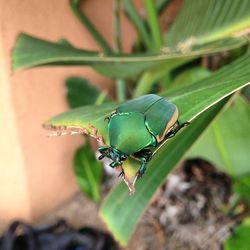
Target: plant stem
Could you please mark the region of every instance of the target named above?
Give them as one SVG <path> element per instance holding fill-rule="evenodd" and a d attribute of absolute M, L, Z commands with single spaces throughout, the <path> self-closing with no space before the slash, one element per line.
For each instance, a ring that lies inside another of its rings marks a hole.
<path fill-rule="evenodd" d="M 158 18 L 158 14 L 155 5 L 154 0 L 144 0 L 147 12 L 148 19 L 148 23 L 153 37 L 154 44 L 154 48 L 155 50 L 159 50 L 160 49 L 162 45 L 162 41 L 161 32 L 160 26 Z"/>
<path fill-rule="evenodd" d="M 121 38 L 120 21 L 120 15 L 119 10 L 120 4 L 120 0 L 114 0 L 114 32 L 114 43 L 115 47 L 114 49 L 117 54 L 120 54 L 121 50 Z"/>
<path fill-rule="evenodd" d="M 70 3 L 71 8 L 73 12 L 75 15 L 83 25 L 83 26 L 87 28 L 87 29 L 90 33 L 106 54 L 112 54 L 113 52 L 111 48 L 107 42 L 104 38 L 97 30 L 93 24 L 81 10 L 80 8 L 80 4 L 81 0 L 71 0 Z"/>
<path fill-rule="evenodd" d="M 102 91 L 97 98 L 95 102 L 95 105 L 99 105 L 103 104 L 107 96 L 107 92 L 106 91 Z"/>
<path fill-rule="evenodd" d="M 122 48 L 121 43 L 121 39 L 120 20 L 120 12 L 119 14 L 120 6 L 120 0 L 114 0 L 114 41 L 115 49 L 114 49 L 116 54 L 120 56 Z M 116 79 L 116 88 L 117 98 L 119 102 L 122 102 L 126 100 L 126 91 L 125 80 L 123 79 Z"/>
<path fill-rule="evenodd" d="M 123 5 L 126 14 L 132 23 L 135 27 L 140 37 L 142 42 L 145 46 L 147 49 L 151 50 L 152 48 L 152 43 L 150 37 L 148 33 L 147 27 L 144 23 L 137 11 L 134 5 L 131 1 L 132 0 L 123 0 Z"/>
<path fill-rule="evenodd" d="M 119 102 L 124 102 L 126 99 L 126 87 L 125 80 L 123 79 L 117 79 L 116 82 L 117 94 L 117 98 Z"/>

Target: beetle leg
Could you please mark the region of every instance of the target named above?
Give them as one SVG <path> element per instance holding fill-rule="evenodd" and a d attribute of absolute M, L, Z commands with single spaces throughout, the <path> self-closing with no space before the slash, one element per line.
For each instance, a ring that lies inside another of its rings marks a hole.
<path fill-rule="evenodd" d="M 122 178 L 125 177 L 125 173 L 123 167 L 119 175 L 117 176 Z"/>

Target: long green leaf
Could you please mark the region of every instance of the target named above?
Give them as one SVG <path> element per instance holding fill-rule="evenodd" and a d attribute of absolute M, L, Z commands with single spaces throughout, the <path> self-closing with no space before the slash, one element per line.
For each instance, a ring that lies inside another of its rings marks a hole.
<path fill-rule="evenodd" d="M 150 28 L 153 40 L 153 47 L 155 51 L 159 50 L 162 46 L 162 41 L 160 25 L 159 20 L 157 14 L 156 5 L 154 1 L 155 0 L 144 0 L 145 5 L 147 12 L 147 17 L 148 25 Z"/>
<path fill-rule="evenodd" d="M 179 89 L 169 91 L 161 94 L 164 97 L 166 97 L 175 103 L 178 107 L 180 114 L 180 122 L 190 121 L 220 100 L 239 89 L 249 84 L 250 80 L 250 74 L 249 70 L 250 64 L 250 55 L 248 54 L 238 59 L 234 62 L 218 71 L 211 76 L 204 79 L 192 85 Z M 94 136 L 93 130 L 90 125 L 91 125 L 97 128 L 99 134 L 103 135 L 106 140 L 107 138 L 107 124 L 103 119 L 118 105 L 109 103 L 101 106 L 88 106 L 81 108 L 74 109 L 68 112 L 59 115 L 51 119 L 45 123 L 45 127 L 52 128 L 59 130 L 64 130 L 71 127 L 85 128 Z"/>
<path fill-rule="evenodd" d="M 250 0 L 243 0 L 239 1 L 231 0 L 185 0 L 184 4 L 181 11 L 167 35 L 167 44 L 172 47 L 176 47 L 177 44 L 199 44 L 223 38 L 244 30 L 249 32 L 250 24 Z"/>
<path fill-rule="evenodd" d="M 167 141 L 156 153 L 148 165 L 148 170 L 145 177 L 137 185 L 137 189 L 136 194 L 132 197 L 128 197 L 126 188 L 122 184 L 113 190 L 102 207 L 101 212 L 102 217 L 115 236 L 123 245 L 127 244 L 128 240 L 134 229 L 139 218 L 159 185 L 165 178 L 168 173 L 177 163 L 186 151 L 198 137 L 204 129 L 205 129 L 222 107 L 225 102 L 222 101 L 212 109 L 210 109 L 194 121 L 192 125 L 184 131 L 175 139 Z M 192 120 L 197 116 L 193 113 L 201 114 L 198 109 L 205 111 L 201 107 L 207 101 L 206 109 L 215 103 L 211 99 L 221 99 L 220 95 L 225 91 L 232 93 L 228 88 L 236 83 L 241 81 L 242 86 L 249 84 L 250 76 L 250 72 L 242 78 L 238 78 L 242 65 L 244 68 L 246 56 L 221 70 L 215 74 L 202 80 L 199 83 L 188 86 L 180 90 L 172 90 L 167 93 L 172 101 L 178 105 L 181 114 L 180 121 Z M 233 72 L 238 79 L 232 77 Z M 249 61 L 245 67 L 249 67 Z"/>
<path fill-rule="evenodd" d="M 137 183 L 136 190 L 136 194 L 132 196 L 129 196 L 125 185 L 119 184 L 109 195 L 106 200 L 102 205 L 100 212 L 102 218 L 110 230 L 116 238 L 122 245 L 126 245 L 135 228 L 137 222 L 157 188 L 165 179 L 166 176 L 179 161 L 183 155 L 213 119 L 215 115 L 219 112 L 226 102 L 226 100 L 224 100 L 199 117 L 195 122 L 173 140 L 171 140 L 162 147 L 148 164 L 147 167 L 147 171 L 144 177 Z"/>
<path fill-rule="evenodd" d="M 147 69 L 153 69 L 163 64 L 167 63 L 172 64 L 187 58 L 191 59 L 201 55 L 210 54 L 222 51 L 227 51 L 246 45 L 246 40 L 242 38 L 233 38 L 200 47 L 195 50 L 185 54 L 181 52 L 162 52 L 159 54 L 146 54 L 115 56 L 105 56 L 101 53 L 73 48 L 67 47 L 60 44 L 46 41 L 24 34 L 20 34 L 17 39 L 13 53 L 13 69 L 26 68 L 47 65 L 87 65 L 92 67 L 99 72 L 107 76 L 121 78 L 133 76 L 142 72 Z"/>

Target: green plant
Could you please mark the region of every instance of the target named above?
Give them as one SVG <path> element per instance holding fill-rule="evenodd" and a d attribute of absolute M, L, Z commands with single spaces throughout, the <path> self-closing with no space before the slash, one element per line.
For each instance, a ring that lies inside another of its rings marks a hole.
<path fill-rule="evenodd" d="M 170 1 L 163 0 L 159 2 L 151 0 L 145 0 L 145 7 L 147 16 L 144 21 L 138 13 L 131 0 L 115 0 L 114 17 L 114 33 L 115 49 L 111 47 L 79 8 L 80 1 L 75 0 L 70 2 L 72 10 L 93 36 L 103 51 L 91 51 L 76 48 L 65 40 L 55 43 L 46 41 L 24 34 L 19 34 L 13 52 L 13 69 L 32 67 L 47 65 L 77 65 L 90 66 L 98 72 L 115 80 L 116 84 L 117 100 L 102 104 L 105 99 L 105 94 L 90 88 L 83 79 L 75 79 L 68 85 L 69 91 L 69 100 L 72 107 L 89 104 L 52 118 L 45 123 L 45 127 L 67 133 L 83 133 L 96 137 L 95 128 L 108 144 L 107 129 L 107 124 L 103 119 L 117 106 L 117 102 L 121 102 L 127 99 L 153 92 L 168 98 L 177 105 L 180 113 L 179 122 L 190 121 L 191 125 L 183 130 L 179 135 L 163 144 L 155 153 L 148 165 L 148 171 L 138 184 L 136 193 L 133 197 L 128 196 L 125 186 L 121 184 L 114 188 L 102 205 L 100 212 L 101 216 L 115 236 L 123 245 L 127 244 L 138 220 L 155 192 L 167 175 L 182 158 L 222 109 L 231 109 L 229 104 L 235 102 L 232 94 L 250 83 L 250 55 L 248 51 L 248 40 L 246 36 L 250 26 L 250 0 L 241 1 L 225 0 L 218 1 L 210 0 L 186 0 L 178 16 L 168 32 L 164 33 L 159 24 L 158 17 Z M 127 16 L 138 32 L 138 37 L 134 47 L 135 51 L 129 55 L 122 53 L 120 35 L 120 19 L 118 10 L 121 3 Z M 86 94 L 79 92 L 72 98 L 73 89 L 86 88 L 96 101 L 82 104 Z M 213 59 L 215 54 L 221 56 L 226 53 L 227 57 L 218 65 L 212 62 L 213 72 L 209 66 L 205 69 L 201 66 Z M 228 165 L 227 161 L 221 163 L 232 176 L 238 160 Z M 227 128 L 234 137 L 238 139 L 238 130 L 230 124 Z M 241 153 L 247 155 L 245 144 L 238 143 Z M 249 104 L 245 103 L 247 111 L 244 115 L 249 125 Z M 228 137 L 220 137 L 219 144 L 226 143 Z M 227 126 L 228 117 L 224 118 L 220 117 Z M 244 172 L 249 174 L 247 167 Z M 236 102 L 241 102 L 240 96 Z M 97 107 L 94 102 L 101 104 Z M 221 153 L 225 156 L 225 150 Z M 215 129 L 218 136 L 219 131 Z"/>

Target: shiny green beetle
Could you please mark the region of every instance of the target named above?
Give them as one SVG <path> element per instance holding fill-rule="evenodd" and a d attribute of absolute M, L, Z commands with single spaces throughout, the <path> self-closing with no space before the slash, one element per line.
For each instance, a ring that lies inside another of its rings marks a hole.
<path fill-rule="evenodd" d="M 106 157 L 110 158 L 113 162 L 109 165 L 113 168 L 118 168 L 121 170 L 120 177 L 121 175 L 131 191 L 129 192 L 134 192 L 134 185 L 137 179 L 143 175 L 146 169 L 146 165 L 152 156 L 152 151 L 159 146 L 162 142 L 171 137 L 172 137 L 187 123 L 179 124 L 178 119 L 178 109 L 174 104 L 164 98 L 154 94 L 150 94 L 131 100 L 121 105 L 107 117 L 110 146 L 103 146 L 98 148 L 100 153 L 99 160 L 100 160 Z M 141 161 L 141 165 L 134 179 L 133 184 L 130 183 L 126 176 L 122 167 L 123 161 L 127 159 L 130 155 L 131 156 Z"/>

